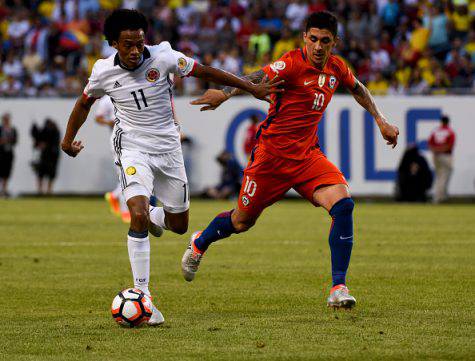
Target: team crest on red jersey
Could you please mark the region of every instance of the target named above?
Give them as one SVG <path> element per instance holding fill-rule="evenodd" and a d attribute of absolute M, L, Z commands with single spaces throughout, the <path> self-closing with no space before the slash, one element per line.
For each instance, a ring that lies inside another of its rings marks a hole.
<path fill-rule="evenodd" d="M 325 83 L 326 79 L 326 75 L 324 74 L 320 74 L 318 79 L 318 83 L 319 87 L 323 87 Z"/>
<path fill-rule="evenodd" d="M 154 82 L 159 79 L 160 75 L 159 70 L 155 68 L 151 68 L 149 69 L 148 69 L 145 76 L 146 76 L 147 81 L 152 82 Z"/>
<path fill-rule="evenodd" d="M 336 77 L 332 75 L 331 77 L 330 75 L 329 81 L 329 85 L 332 90 L 335 86 L 336 82 Z"/>
<path fill-rule="evenodd" d="M 277 73 L 281 70 L 285 69 L 286 65 L 284 61 L 277 61 L 270 65 L 270 66 L 273 71 Z"/>

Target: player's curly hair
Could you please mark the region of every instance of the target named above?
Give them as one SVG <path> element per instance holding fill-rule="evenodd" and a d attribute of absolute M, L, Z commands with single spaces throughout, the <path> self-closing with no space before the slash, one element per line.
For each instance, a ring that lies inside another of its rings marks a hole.
<path fill-rule="evenodd" d="M 308 32 L 310 28 L 328 29 L 335 37 L 337 35 L 338 21 L 336 17 L 331 12 L 325 11 L 315 12 L 309 15 L 308 19 L 307 19 L 305 31 Z"/>
<path fill-rule="evenodd" d="M 146 33 L 148 29 L 148 23 L 146 18 L 143 14 L 136 10 L 124 9 L 119 9 L 113 11 L 106 19 L 104 25 L 104 34 L 107 41 L 111 46 L 113 41 L 118 41 L 121 31 L 128 30 L 135 30 L 142 29 Z"/>

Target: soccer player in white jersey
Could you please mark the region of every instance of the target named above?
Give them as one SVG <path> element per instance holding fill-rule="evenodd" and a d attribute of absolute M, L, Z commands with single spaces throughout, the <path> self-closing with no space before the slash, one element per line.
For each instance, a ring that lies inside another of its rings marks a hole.
<path fill-rule="evenodd" d="M 82 141 L 74 141 L 78 131 L 86 119 L 94 100 L 106 94 L 110 96 L 115 107 L 116 122 L 111 140 L 116 153 L 116 164 L 119 170 L 123 190 L 131 215 L 131 221 L 127 243 L 135 287 L 149 295 L 150 243 L 147 231 L 159 236 L 163 228 L 179 234 L 184 234 L 188 227 L 189 191 L 180 144 L 179 133 L 174 121 L 171 74 L 203 78 L 215 83 L 239 88 L 259 99 L 269 101 L 269 94 L 283 91 L 277 87 L 283 82 L 275 79 L 256 84 L 215 68 L 202 65 L 173 49 L 167 41 L 154 46 L 146 46 L 143 39 L 149 25 L 144 15 L 134 10 L 120 9 L 111 13 L 104 23 L 104 34 L 109 44 L 117 50 L 116 54 L 96 62 L 83 95 L 79 97 L 71 113 L 61 147 L 64 152 L 74 158 L 83 148 Z M 149 324 L 156 325 L 164 322 L 164 317 L 155 306 Z M 149 197 L 153 193 L 164 206 L 149 208 Z"/>
<path fill-rule="evenodd" d="M 105 194 L 105 198 L 109 205 L 112 213 L 120 217 L 124 223 L 130 223 L 130 213 L 123 195 L 121 182 L 119 181 L 115 188 L 111 191 Z M 115 109 L 110 96 L 105 95 L 97 101 L 95 112 L 95 117 L 96 123 L 106 126 L 113 130 L 115 123 Z M 111 152 L 115 154 L 113 147 Z"/>

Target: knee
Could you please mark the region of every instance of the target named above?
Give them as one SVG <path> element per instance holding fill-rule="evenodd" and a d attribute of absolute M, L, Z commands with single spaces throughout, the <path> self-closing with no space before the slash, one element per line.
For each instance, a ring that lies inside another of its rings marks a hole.
<path fill-rule="evenodd" d="M 350 198 L 343 198 L 337 202 L 333 205 L 329 212 L 332 217 L 335 217 L 341 215 L 351 215 L 354 209 L 354 201 Z"/>
<path fill-rule="evenodd" d="M 169 225 L 171 231 L 178 234 L 182 235 L 186 233 L 188 230 L 188 223 L 186 222 L 187 223 L 183 223 L 173 224 Z"/>
<path fill-rule="evenodd" d="M 141 231 L 142 230 L 146 230 L 148 227 L 150 216 L 149 218 L 149 213 L 147 210 L 143 209 L 133 209 L 135 208 L 131 209 L 131 226 L 136 229 Z"/>

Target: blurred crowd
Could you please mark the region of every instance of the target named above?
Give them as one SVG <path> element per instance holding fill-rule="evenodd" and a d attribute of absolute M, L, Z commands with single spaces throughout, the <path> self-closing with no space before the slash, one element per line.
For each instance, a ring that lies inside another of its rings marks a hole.
<path fill-rule="evenodd" d="M 148 44 L 155 44 L 166 39 L 177 49 L 205 64 L 214 66 L 236 74 L 247 74 L 278 58 L 284 53 L 302 45 L 301 35 L 306 17 L 311 11 L 330 10 L 340 19 L 339 35 L 341 39 L 335 51 L 349 63 L 358 77 L 376 94 L 425 94 L 474 93 L 475 39 L 475 0 L 460 0 L 442 1 L 418 0 L 194 0 L 0 0 L 0 96 L 75 96 L 81 93 L 95 60 L 111 55 L 114 51 L 102 38 L 102 24 L 108 13 L 118 7 L 139 9 L 149 17 L 150 29 L 146 35 Z M 192 78 L 177 79 L 175 91 L 179 94 L 197 94 L 214 85 Z"/>

